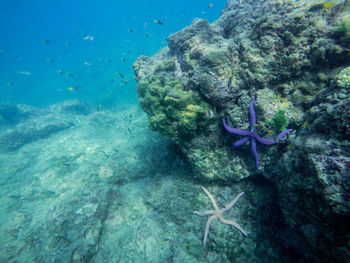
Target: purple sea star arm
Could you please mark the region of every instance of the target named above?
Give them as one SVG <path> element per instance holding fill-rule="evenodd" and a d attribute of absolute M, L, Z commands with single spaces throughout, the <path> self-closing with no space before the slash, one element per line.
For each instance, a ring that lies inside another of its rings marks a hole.
<path fill-rule="evenodd" d="M 238 147 L 244 144 L 248 141 L 250 137 L 248 136 L 245 137 L 241 139 L 242 140 L 236 141 L 233 145 L 234 147 Z"/>
<path fill-rule="evenodd" d="M 255 162 L 258 169 L 259 167 L 259 158 L 256 146 L 256 142 L 255 138 L 252 138 L 250 141 L 251 145 L 251 149 L 254 156 Z"/>
<path fill-rule="evenodd" d="M 250 135 L 250 132 L 248 130 L 244 130 L 233 128 L 232 128 L 229 126 L 227 124 L 224 118 L 221 120 L 223 120 L 223 124 L 226 130 L 232 133 L 240 135 L 244 135 L 245 136 Z"/>
<path fill-rule="evenodd" d="M 292 129 L 288 129 L 284 131 L 279 134 L 275 137 L 276 142 L 277 141 L 281 140 L 284 136 L 292 131 Z"/>
<path fill-rule="evenodd" d="M 260 142 L 261 143 L 265 145 L 272 145 L 276 143 L 276 140 L 274 139 L 267 139 L 260 137 L 256 132 L 254 135 L 254 138 Z"/>
<path fill-rule="evenodd" d="M 253 98 L 250 103 L 250 109 L 249 107 L 250 117 L 250 129 L 252 130 L 254 127 L 256 123 L 256 116 L 254 107 L 255 99 Z"/>

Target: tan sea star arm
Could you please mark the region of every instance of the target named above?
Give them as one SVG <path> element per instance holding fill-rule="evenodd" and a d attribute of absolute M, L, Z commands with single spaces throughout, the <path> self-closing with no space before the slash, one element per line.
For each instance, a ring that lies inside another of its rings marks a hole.
<path fill-rule="evenodd" d="M 207 220 L 205 231 L 204 239 L 203 243 L 204 241 L 204 246 L 205 246 L 207 239 L 208 234 L 211 222 L 216 218 L 218 217 L 215 215 L 211 215 L 213 216 L 209 217 L 208 222 Z"/>
<path fill-rule="evenodd" d="M 224 211 L 226 211 L 230 209 L 239 199 L 244 193 L 245 192 L 242 192 L 236 196 L 232 201 L 225 206 Z"/>
<path fill-rule="evenodd" d="M 203 191 L 206 193 L 210 200 L 215 210 L 219 210 L 218 206 L 217 205 L 215 200 L 208 190 L 202 186 Z"/>
<path fill-rule="evenodd" d="M 228 220 L 221 217 L 219 217 L 219 219 L 222 223 L 232 225 L 242 232 L 245 236 L 249 235 L 240 227 L 238 223 L 237 223 L 233 220 Z"/>
<path fill-rule="evenodd" d="M 215 214 L 215 210 L 208 210 L 203 212 L 195 211 L 193 213 L 200 216 L 211 215 Z"/>

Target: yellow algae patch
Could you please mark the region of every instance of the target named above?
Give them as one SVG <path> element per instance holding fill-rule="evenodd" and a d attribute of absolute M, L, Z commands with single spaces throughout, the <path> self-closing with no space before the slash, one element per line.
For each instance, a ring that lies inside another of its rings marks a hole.
<path fill-rule="evenodd" d="M 213 171 L 211 171 L 207 173 L 206 172 L 205 176 L 210 179 L 213 179 L 214 178 L 216 173 Z"/>
<path fill-rule="evenodd" d="M 186 108 L 191 111 L 198 111 L 202 108 L 201 107 L 197 105 L 189 104 Z"/>
<path fill-rule="evenodd" d="M 182 112 L 182 116 L 184 117 L 191 118 L 195 118 L 196 117 L 196 113 L 195 112 L 183 111 Z"/>

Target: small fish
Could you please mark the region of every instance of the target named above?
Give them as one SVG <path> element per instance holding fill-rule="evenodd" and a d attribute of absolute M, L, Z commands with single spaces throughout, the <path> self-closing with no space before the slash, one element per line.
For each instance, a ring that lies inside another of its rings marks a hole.
<path fill-rule="evenodd" d="M 293 93 L 301 87 L 298 85 L 297 85 L 293 88 L 295 89 L 293 89 L 288 92 L 288 96 L 289 95 L 295 94 Z"/>
<path fill-rule="evenodd" d="M 333 1 L 331 2 L 327 2 L 319 4 L 317 4 L 311 7 L 308 11 L 313 12 L 317 12 L 321 10 L 323 10 L 327 12 L 328 12 L 328 8 L 331 8 L 333 5 Z"/>
<path fill-rule="evenodd" d="M 69 42 L 65 42 L 65 45 L 69 47 L 72 47 L 72 44 Z"/>
<path fill-rule="evenodd" d="M 126 62 L 126 59 L 122 57 L 119 59 L 124 62 Z"/>
<path fill-rule="evenodd" d="M 145 36 L 146 38 L 150 37 L 151 34 L 147 32 L 146 31 Z"/>
<path fill-rule="evenodd" d="M 116 72 L 116 74 L 120 76 L 121 78 L 125 78 L 124 75 L 123 76 L 120 72 Z"/>
<path fill-rule="evenodd" d="M 294 94 L 295 90 L 293 89 L 289 91 L 288 94 L 289 95 L 290 95 Z"/>
<path fill-rule="evenodd" d="M 61 75 L 63 75 L 63 71 L 61 70 L 56 71 Z"/>
<path fill-rule="evenodd" d="M 300 126 L 304 128 L 307 126 L 308 122 L 306 121 Z"/>
<path fill-rule="evenodd" d="M 236 72 L 232 73 L 229 77 L 228 86 L 229 89 L 231 86 L 233 78 L 236 74 Z"/>
<path fill-rule="evenodd" d="M 64 74 L 67 76 L 71 77 L 75 76 L 71 73 L 68 72 Z"/>
<path fill-rule="evenodd" d="M 334 2 L 333 1 L 331 2 L 327 2 L 323 3 L 323 9 L 325 10 L 334 6 L 333 5 Z"/>
<path fill-rule="evenodd" d="M 72 92 L 73 91 L 81 91 L 82 89 L 82 87 L 76 86 L 72 86 L 67 89 L 67 90 Z"/>
<path fill-rule="evenodd" d="M 102 108 L 102 104 L 99 104 L 96 108 L 97 112 L 98 111 Z"/>
<path fill-rule="evenodd" d="M 214 4 L 213 3 L 209 3 L 208 8 L 209 9 L 213 8 Z"/>
<path fill-rule="evenodd" d="M 13 86 L 15 84 L 11 82 L 7 82 L 6 85 L 9 86 Z"/>
<path fill-rule="evenodd" d="M 291 148 L 291 145 L 289 145 L 285 146 L 289 149 Z"/>
<path fill-rule="evenodd" d="M 272 130 L 267 130 L 267 133 L 272 133 L 274 131 Z"/>
<path fill-rule="evenodd" d="M 194 242 L 186 243 L 185 242 L 184 247 L 188 248 L 189 247 L 194 247 L 194 248 L 198 247 L 198 248 L 202 247 L 202 244 L 195 241 Z"/>
<path fill-rule="evenodd" d="M 91 66 L 92 66 L 92 64 L 88 62 L 84 62 L 84 65 Z"/>
<path fill-rule="evenodd" d="M 106 60 L 106 63 L 111 63 L 112 60 L 109 58 Z"/>
<path fill-rule="evenodd" d="M 128 28 L 127 31 L 131 33 L 135 32 L 132 28 Z"/>
<path fill-rule="evenodd" d="M 0 54 L 3 54 L 5 52 L 2 50 L 0 50 Z"/>
<path fill-rule="evenodd" d="M 43 39 L 43 44 L 49 44 L 51 41 L 51 39 L 45 39 L 44 41 Z"/>
<path fill-rule="evenodd" d="M 93 41 L 95 36 L 92 36 L 88 35 L 84 37 L 83 40 L 88 40 Z"/>
<path fill-rule="evenodd" d="M 16 73 L 19 74 L 28 76 L 32 75 L 32 73 L 27 71 L 20 71 Z"/>
<path fill-rule="evenodd" d="M 51 63 L 55 63 L 55 61 L 53 59 L 49 58 L 47 58 L 47 62 Z"/>
<path fill-rule="evenodd" d="M 229 78 L 234 77 L 236 74 L 236 72 L 231 73 L 233 74 L 228 75 Z"/>
<path fill-rule="evenodd" d="M 153 22 L 160 25 L 164 25 L 164 22 L 162 20 L 158 20 L 157 19 L 153 20 Z"/>
<path fill-rule="evenodd" d="M 21 165 L 19 165 L 14 169 L 17 171 L 24 168 L 24 166 L 20 164 Z"/>

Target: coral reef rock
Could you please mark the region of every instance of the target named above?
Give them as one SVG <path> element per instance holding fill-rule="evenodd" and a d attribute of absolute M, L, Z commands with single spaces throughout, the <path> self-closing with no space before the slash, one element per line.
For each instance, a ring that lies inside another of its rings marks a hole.
<path fill-rule="evenodd" d="M 349 249 L 350 227 L 349 223 L 350 211 L 349 193 L 350 189 L 350 126 L 349 72 L 350 58 L 350 0 L 336 0 L 326 5 L 320 1 L 242 0 L 228 1 L 219 19 L 212 24 L 202 19 L 195 19 L 191 25 L 168 37 L 168 45 L 152 57 L 141 56 L 134 64 L 135 78 L 138 83 L 138 92 L 142 109 L 147 113 L 150 129 L 168 136 L 178 145 L 190 164 L 197 179 L 204 181 L 238 182 L 253 175 L 264 176 L 275 184 L 284 219 L 288 226 L 279 236 L 287 247 L 293 246 L 304 257 L 316 261 L 349 262 L 350 254 Z M 262 168 L 256 169 L 249 145 L 234 150 L 229 146 L 240 137 L 226 133 L 220 119 L 225 118 L 229 126 L 247 130 L 249 121 L 248 107 L 253 96 L 256 100 L 255 109 L 257 113 L 257 132 L 266 138 L 274 138 L 282 129 L 289 128 L 292 132 L 273 147 L 258 145 Z"/>

